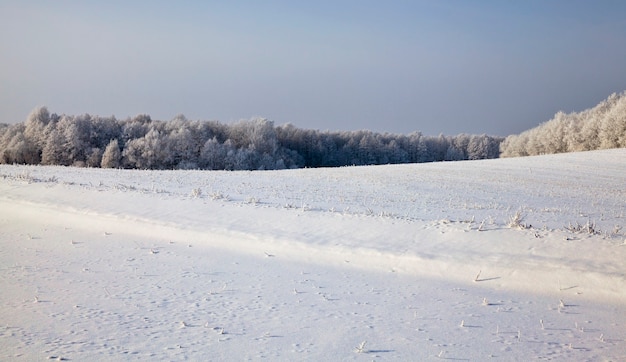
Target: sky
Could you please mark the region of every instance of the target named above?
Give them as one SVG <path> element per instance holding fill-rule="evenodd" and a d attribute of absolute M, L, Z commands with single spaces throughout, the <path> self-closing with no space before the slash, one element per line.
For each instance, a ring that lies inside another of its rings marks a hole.
<path fill-rule="evenodd" d="M 182 113 L 190 120 L 218 120 L 225 123 L 262 116 L 279 124 L 290 123 L 300 128 L 337 131 L 367 129 L 378 132 L 405 133 L 419 131 L 427 135 L 470 133 L 504 136 L 519 133 L 548 120 L 558 111 L 579 111 L 592 107 L 612 93 L 626 90 L 626 0 L 536 0 L 514 1 L 409 0 L 223 1 L 51 1 L 0 1 L 0 123 L 22 122 L 36 106 L 46 106 L 54 114 L 88 114 L 124 118 L 147 113 L 154 119 L 169 120 Z"/>

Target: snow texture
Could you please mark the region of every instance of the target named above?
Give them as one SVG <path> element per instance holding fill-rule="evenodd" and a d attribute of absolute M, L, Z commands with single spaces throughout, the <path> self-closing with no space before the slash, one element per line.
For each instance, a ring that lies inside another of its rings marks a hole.
<path fill-rule="evenodd" d="M 0 360 L 348 360 L 449 360 L 482 361 L 561 360 L 614 361 L 626 359 L 626 239 L 623 228 L 626 206 L 626 148 L 536 157 L 426 164 L 246 172 L 155 171 L 0 165 Z"/>

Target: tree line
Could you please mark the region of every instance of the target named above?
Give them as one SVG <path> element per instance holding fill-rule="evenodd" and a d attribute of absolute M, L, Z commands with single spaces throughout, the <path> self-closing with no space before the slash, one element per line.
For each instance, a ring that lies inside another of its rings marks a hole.
<path fill-rule="evenodd" d="M 51 114 L 45 106 L 32 111 L 25 122 L 9 125 L 0 125 L 0 163 L 34 164 L 113 168 L 158 169 L 261 170 L 310 167 L 334 167 L 352 165 L 370 165 L 497 158 L 503 138 L 485 135 L 425 136 L 418 132 L 405 135 L 372 132 L 367 130 L 339 132 L 300 129 L 290 124 L 275 126 L 273 122 L 265 119 L 252 119 L 226 125 L 217 121 L 191 121 L 180 115 L 169 121 L 152 120 L 147 114 L 123 120 L 86 114 L 74 116 Z"/>
<path fill-rule="evenodd" d="M 567 114 L 563 112 L 559 112 L 550 120 L 536 127 L 516 135 L 508 136 L 501 145 L 501 157 L 511 157 L 536 155 L 626 147 L 626 92 L 612 94 L 596 106 L 580 112 L 574 112 Z"/>

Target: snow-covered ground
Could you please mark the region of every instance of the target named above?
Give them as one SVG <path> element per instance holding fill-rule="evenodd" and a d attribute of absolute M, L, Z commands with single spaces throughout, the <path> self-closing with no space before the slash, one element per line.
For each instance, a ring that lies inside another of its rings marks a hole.
<path fill-rule="evenodd" d="M 626 180 L 626 149 L 523 158 L 409 165 L 251 172 L 163 171 L 112 170 L 0 165 L 0 360 L 288 360 L 435 360 L 500 361 L 557 360 L 626 361 Z"/>

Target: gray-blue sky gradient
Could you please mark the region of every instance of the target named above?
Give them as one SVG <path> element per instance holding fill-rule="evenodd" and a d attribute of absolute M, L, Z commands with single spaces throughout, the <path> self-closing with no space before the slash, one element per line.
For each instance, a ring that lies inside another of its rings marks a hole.
<path fill-rule="evenodd" d="M 523 131 L 551 118 L 556 111 L 578 111 L 593 106 L 610 94 L 626 89 L 626 0 L 426 1 L 324 1 L 0 1 L 0 122 L 23 121 L 33 107 L 46 104 L 51 112 L 71 114 L 86 113 L 123 118 L 146 112 L 154 119 L 168 120 L 181 113 L 191 119 L 231 121 L 262 115 L 278 124 L 291 123 L 301 128 L 340 130 L 368 129 L 381 132 L 406 133 L 418 130 L 428 135 L 470 133 L 506 135 Z"/>

